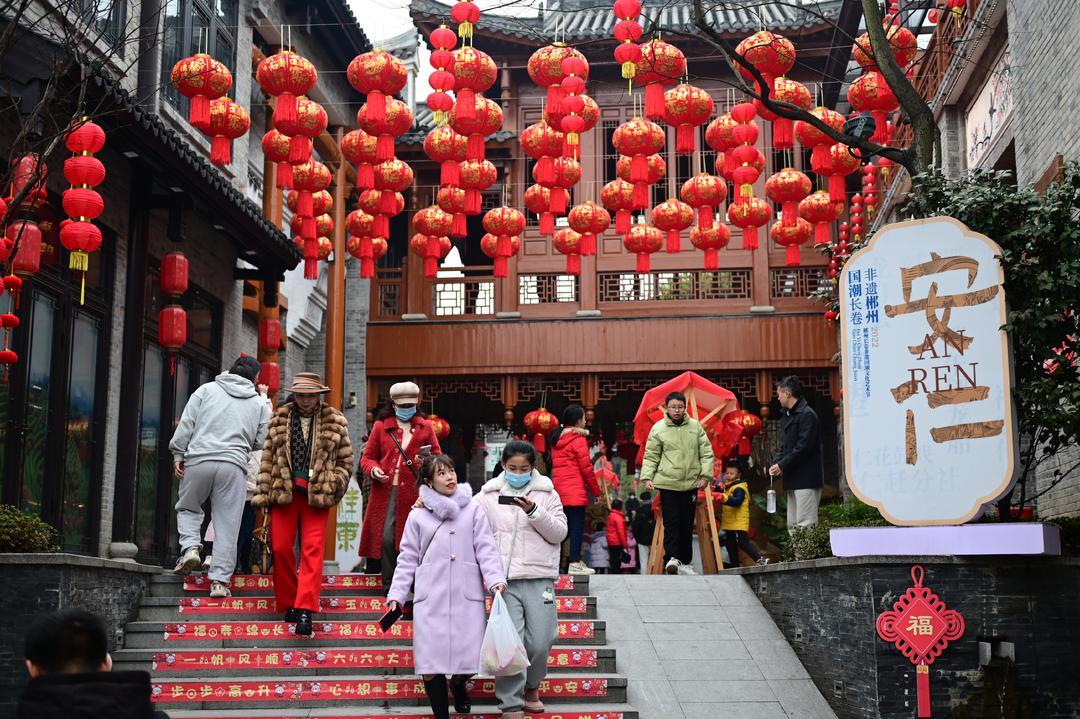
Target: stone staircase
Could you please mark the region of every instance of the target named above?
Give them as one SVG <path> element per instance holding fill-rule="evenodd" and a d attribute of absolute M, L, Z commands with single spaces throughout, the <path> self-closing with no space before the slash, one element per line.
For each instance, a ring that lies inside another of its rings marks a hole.
<path fill-rule="evenodd" d="M 199 575 L 182 579 L 168 574 L 153 578 L 138 619 L 125 627 L 124 648 L 114 653 L 115 668 L 150 670 L 157 707 L 176 719 L 255 719 L 265 717 L 333 717 L 350 719 L 430 716 L 422 681 L 412 673 L 411 622 L 399 621 L 384 635 L 377 622 L 384 610 L 380 577 L 368 575 L 339 574 L 324 576 L 321 611 L 317 616 L 314 637 L 298 637 L 274 610 L 271 576 L 234 576 L 231 598 L 219 600 L 208 599 L 209 582 Z M 615 650 L 606 647 L 605 622 L 597 619 L 597 599 L 589 595 L 588 577 L 562 577 L 557 584 L 558 637 L 549 658 L 550 670 L 541 694 L 549 711 L 535 716 L 547 719 L 638 719 L 638 713 L 627 706 L 627 680 L 615 673 Z M 477 678 L 473 688 L 473 719 L 497 717 L 493 680 Z"/>

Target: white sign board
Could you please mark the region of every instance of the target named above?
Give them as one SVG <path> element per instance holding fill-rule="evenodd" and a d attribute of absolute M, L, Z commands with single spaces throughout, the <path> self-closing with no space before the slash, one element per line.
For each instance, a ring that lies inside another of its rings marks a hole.
<path fill-rule="evenodd" d="M 961 524 L 980 515 L 985 505 L 1001 497 L 1013 484 L 1017 453 L 1011 390 L 1010 353 L 1007 334 L 1000 329 L 1007 319 L 999 245 L 949 217 L 889 224 L 875 234 L 869 246 L 854 254 L 842 271 L 840 284 L 846 476 L 857 497 L 878 508 L 886 519 L 898 525 Z"/>
<path fill-rule="evenodd" d="M 354 479 L 350 479 L 348 488 L 341 502 L 337 507 L 336 542 L 336 552 L 335 559 L 342 572 L 352 572 L 359 562 L 360 558 L 359 554 L 360 534 L 363 518 L 363 502 L 361 490 Z"/>

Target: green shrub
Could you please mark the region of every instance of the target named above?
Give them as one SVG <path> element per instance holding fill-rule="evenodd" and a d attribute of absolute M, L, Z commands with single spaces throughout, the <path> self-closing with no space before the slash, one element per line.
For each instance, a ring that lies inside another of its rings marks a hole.
<path fill-rule="evenodd" d="M 824 522 L 808 527 L 795 529 L 783 544 L 781 548 L 781 561 L 798 561 L 831 557 L 832 553 L 829 535 L 829 528 Z"/>
<path fill-rule="evenodd" d="M 832 528 L 890 526 L 877 509 L 851 496 L 846 501 L 824 504 L 819 507 L 819 523 L 810 527 L 797 529 L 786 539 L 781 539 L 781 557 L 783 561 L 797 561 L 831 557 L 832 553 L 829 531 Z"/>
<path fill-rule="evenodd" d="M 0 553 L 29 552 L 56 552 L 59 548 L 53 543 L 56 533 L 53 527 L 36 516 L 11 505 L 0 505 Z"/>
<path fill-rule="evenodd" d="M 850 497 L 842 503 L 827 504 L 820 507 L 819 514 L 821 522 L 833 527 L 859 527 L 890 526 L 876 508 L 866 504 L 854 497 Z"/>

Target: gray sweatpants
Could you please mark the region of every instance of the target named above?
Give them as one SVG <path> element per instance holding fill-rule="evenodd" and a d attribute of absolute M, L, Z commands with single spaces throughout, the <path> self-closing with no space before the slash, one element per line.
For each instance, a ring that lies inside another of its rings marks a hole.
<path fill-rule="evenodd" d="M 530 661 L 530 666 L 520 674 L 495 678 L 495 691 L 501 712 L 521 712 L 524 706 L 523 693 L 526 688 L 537 689 L 546 676 L 548 667 L 548 656 L 557 636 L 557 623 L 554 584 L 554 579 L 510 579 L 504 597 L 509 613 L 522 640 Z"/>
<path fill-rule="evenodd" d="M 201 547 L 201 527 L 204 516 L 202 505 L 210 497 L 215 536 L 213 559 L 208 575 L 210 579 L 228 583 L 234 571 L 236 562 L 237 540 L 246 498 L 245 469 L 229 462 L 205 461 L 185 468 L 184 478 L 179 481 L 178 501 L 176 505 L 178 534 L 182 551 L 192 547 Z"/>

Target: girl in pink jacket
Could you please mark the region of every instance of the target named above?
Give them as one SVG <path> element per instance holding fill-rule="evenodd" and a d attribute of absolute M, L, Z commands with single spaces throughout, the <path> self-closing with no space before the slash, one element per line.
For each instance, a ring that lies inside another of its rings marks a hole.
<path fill-rule="evenodd" d="M 515 625 L 522 627 L 521 636 L 531 664 L 526 670 L 516 676 L 496 677 L 496 693 L 503 719 L 523 719 L 524 712 L 541 713 L 545 710 L 537 689 L 547 674 L 547 658 L 557 635 L 557 626 L 554 583 L 558 576 L 561 545 L 567 534 L 567 522 L 559 496 L 551 480 L 535 471 L 536 453 L 531 444 L 515 439 L 505 446 L 502 456 L 503 472 L 485 484 L 477 499 L 489 519 L 505 567 L 508 586 L 503 595 Z"/>

